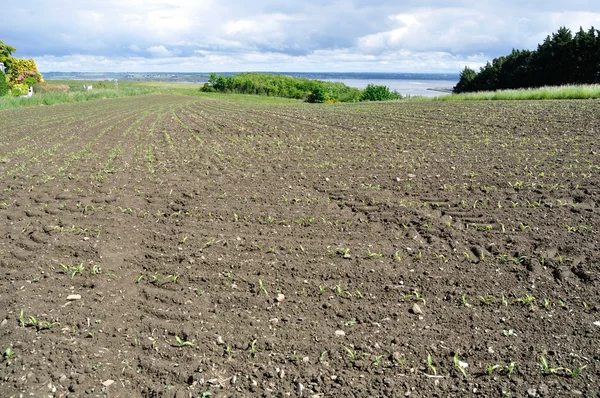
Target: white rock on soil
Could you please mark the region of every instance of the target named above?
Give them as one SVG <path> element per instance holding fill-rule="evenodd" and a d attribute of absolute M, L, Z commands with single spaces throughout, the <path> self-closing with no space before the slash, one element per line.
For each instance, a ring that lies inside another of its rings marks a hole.
<path fill-rule="evenodd" d="M 81 299 L 81 295 L 75 294 L 71 294 L 73 295 L 68 295 L 66 299 L 70 301 L 75 300 L 79 300 Z"/>
<path fill-rule="evenodd" d="M 335 336 L 337 337 L 341 337 L 345 336 L 345 332 L 342 330 L 336 330 L 335 332 Z"/>

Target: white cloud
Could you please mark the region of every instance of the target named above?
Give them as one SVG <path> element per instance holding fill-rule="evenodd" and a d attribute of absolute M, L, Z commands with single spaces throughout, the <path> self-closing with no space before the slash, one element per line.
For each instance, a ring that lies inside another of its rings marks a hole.
<path fill-rule="evenodd" d="M 532 48 L 563 25 L 576 31 L 580 25 L 587 29 L 593 25 L 600 29 L 600 3 L 581 0 L 562 1 L 544 0 L 489 2 L 426 0 L 367 0 L 340 1 L 306 0 L 300 2 L 289 0 L 232 0 L 225 2 L 214 0 L 115 0 L 97 1 L 57 0 L 51 1 L 34 0 L 4 6 L 0 18 L 0 39 L 18 48 L 17 56 L 34 57 L 42 70 L 99 70 L 108 66 L 113 70 L 162 71 L 261 70 L 429 71 L 458 72 L 464 65 L 477 66 L 514 48 Z"/>
<path fill-rule="evenodd" d="M 166 47 L 162 45 L 157 45 L 159 46 L 151 46 L 147 48 L 148 53 L 155 57 L 173 57 L 178 52 L 174 51 L 168 51 Z"/>

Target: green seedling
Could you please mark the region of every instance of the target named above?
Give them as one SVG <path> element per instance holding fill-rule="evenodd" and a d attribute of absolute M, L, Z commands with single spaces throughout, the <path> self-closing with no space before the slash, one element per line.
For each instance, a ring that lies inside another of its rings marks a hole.
<path fill-rule="evenodd" d="M 413 299 L 418 302 L 419 301 L 420 301 L 424 304 L 426 304 L 425 300 L 422 296 L 418 290 L 414 290 L 411 294 L 404 295 L 403 298 L 406 299 Z"/>
<path fill-rule="evenodd" d="M 541 354 L 540 359 L 540 363 L 542 367 L 542 373 L 545 375 L 549 375 L 558 373 L 561 370 L 563 370 L 563 368 L 551 368 L 545 356 Z"/>
<path fill-rule="evenodd" d="M 24 328 L 26 326 L 25 323 L 24 312 L 22 309 L 19 314 L 19 323 L 22 328 Z"/>
<path fill-rule="evenodd" d="M 382 358 L 383 360 L 383 355 L 377 355 L 379 356 L 375 356 L 374 361 L 372 364 L 374 367 L 378 367 L 381 366 Z"/>
<path fill-rule="evenodd" d="M 3 354 L 3 356 L 5 360 L 9 360 L 15 356 L 16 354 L 12 349 L 11 347 L 8 347 Z"/>
<path fill-rule="evenodd" d="M 469 365 L 467 363 L 460 360 L 458 354 L 459 353 L 455 353 L 453 360 L 455 369 L 459 371 L 463 376 L 464 378 L 468 378 L 468 375 L 466 371 L 466 367 Z"/>
<path fill-rule="evenodd" d="M 402 258 L 400 254 L 400 251 L 395 251 L 394 256 L 395 261 L 397 262 L 401 262 L 402 260 Z"/>
<path fill-rule="evenodd" d="M 146 277 L 142 274 L 141 274 L 137 276 L 135 282 L 137 284 L 138 284 Z"/>
<path fill-rule="evenodd" d="M 466 307 L 471 307 L 471 305 L 472 304 L 468 303 L 468 299 L 465 293 L 461 297 L 461 303 Z"/>
<path fill-rule="evenodd" d="M 264 285 L 262 280 L 260 278 L 258 281 L 258 288 L 257 295 L 259 295 L 261 291 L 264 292 L 267 297 L 269 297 L 269 294 L 266 289 Z"/>
<path fill-rule="evenodd" d="M 322 351 L 319 357 L 319 362 L 321 363 L 325 362 L 326 355 L 329 353 L 326 351 Z"/>
<path fill-rule="evenodd" d="M 184 340 L 178 336 L 176 334 L 175 339 L 176 341 L 178 346 L 181 347 L 189 346 L 190 347 L 195 347 L 195 344 L 189 341 Z"/>
<path fill-rule="evenodd" d="M 506 366 L 498 364 L 494 365 L 488 364 L 487 367 L 487 374 L 491 376 L 494 372 L 494 371 L 498 370 L 498 372 L 505 375 L 510 378 L 516 367 L 516 362 L 512 362 Z"/>
<path fill-rule="evenodd" d="M 383 254 L 381 250 L 378 252 L 372 252 L 369 247 L 367 250 L 367 258 L 372 259 L 376 258 L 380 258 L 384 255 Z"/>
<path fill-rule="evenodd" d="M 90 270 L 91 275 L 97 275 L 101 273 L 101 269 L 99 265 L 98 264 L 94 264 L 92 267 L 91 272 Z"/>
<path fill-rule="evenodd" d="M 343 347 L 352 361 L 356 360 L 358 356 L 358 353 L 351 347 L 345 346 Z"/>
<path fill-rule="evenodd" d="M 187 241 L 188 237 L 189 236 L 185 236 L 181 238 L 179 243 L 182 244 L 183 244 Z"/>
<path fill-rule="evenodd" d="M 335 287 L 338 295 L 346 295 L 350 297 L 353 295 L 345 289 L 340 286 L 342 285 L 336 285 Z"/>
<path fill-rule="evenodd" d="M 578 376 L 587 366 L 588 365 L 585 365 L 573 370 L 566 368 L 565 367 L 565 371 L 570 377 L 574 378 Z"/>
<path fill-rule="evenodd" d="M 335 249 L 335 254 L 339 255 L 344 258 L 349 258 L 351 257 L 349 253 L 350 249 L 348 248 L 341 248 L 341 247 Z"/>
<path fill-rule="evenodd" d="M 69 275 L 70 274 L 72 280 L 78 274 L 82 273 L 84 269 L 84 266 L 82 262 L 80 265 L 74 266 L 70 264 L 60 264 L 61 267 L 64 273 Z"/>
<path fill-rule="evenodd" d="M 50 329 L 54 326 L 60 324 L 57 322 L 51 322 L 47 321 L 39 320 L 32 316 L 30 316 L 29 319 L 29 323 L 30 325 L 35 327 L 38 331 L 46 329 Z"/>
<path fill-rule="evenodd" d="M 224 354 L 228 356 L 230 356 L 232 352 L 232 347 L 231 345 L 227 345 L 224 350 Z"/>
<path fill-rule="evenodd" d="M 563 367 L 558 367 L 554 368 L 550 367 L 548 362 L 544 355 L 540 355 L 540 363 L 542 367 L 542 374 L 547 375 L 557 374 L 563 370 L 564 374 L 573 378 L 579 376 L 583 370 L 587 367 L 587 365 L 583 365 L 573 370 Z"/>
<path fill-rule="evenodd" d="M 535 300 L 536 298 L 533 296 L 528 294 L 527 296 L 516 298 L 512 301 L 516 303 L 522 303 L 520 304 L 525 305 L 532 304 Z"/>
<path fill-rule="evenodd" d="M 320 285 L 319 288 L 319 292 L 320 294 L 324 294 L 326 291 L 326 286 L 322 285 Z"/>
<path fill-rule="evenodd" d="M 550 307 L 551 301 L 548 297 L 544 298 L 544 307 L 547 309 L 551 308 Z"/>
<path fill-rule="evenodd" d="M 516 336 L 516 334 L 513 329 L 508 329 L 510 330 L 503 330 L 504 337 L 505 336 L 507 337 Z"/>
<path fill-rule="evenodd" d="M 258 351 L 257 346 L 257 339 L 254 339 L 251 343 L 249 348 L 250 354 L 254 357 L 256 356 Z"/>
<path fill-rule="evenodd" d="M 344 323 L 344 326 L 349 327 L 351 327 L 355 325 L 356 324 L 356 320 L 352 319 L 354 320 L 350 320 Z"/>
<path fill-rule="evenodd" d="M 437 370 L 433 363 L 432 355 L 429 353 L 428 352 L 427 359 L 427 366 L 431 371 L 434 374 L 432 375 L 437 375 Z"/>

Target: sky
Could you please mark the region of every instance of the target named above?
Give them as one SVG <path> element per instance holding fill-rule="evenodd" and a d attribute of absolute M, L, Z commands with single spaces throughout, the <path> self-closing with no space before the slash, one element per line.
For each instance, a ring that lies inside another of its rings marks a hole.
<path fill-rule="evenodd" d="M 600 29 L 600 1 L 512 0 L 447 1 L 439 0 L 347 0 L 343 1 L 309 0 L 31 0 L 7 2 L 0 6 L 0 39 L 18 50 L 13 56 L 35 59 L 41 72 L 58 71 L 103 72 L 214 72 L 237 71 L 352 72 L 396 72 L 457 73 L 466 66 L 477 68 L 496 57 L 508 54 L 513 48 L 534 49 L 545 37 L 564 25 L 576 32 L 581 25 L 586 30 L 593 26 Z"/>

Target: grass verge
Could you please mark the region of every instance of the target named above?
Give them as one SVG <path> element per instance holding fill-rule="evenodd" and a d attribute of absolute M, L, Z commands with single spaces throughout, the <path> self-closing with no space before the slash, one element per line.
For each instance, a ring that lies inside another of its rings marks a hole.
<path fill-rule="evenodd" d="M 473 100 L 542 100 L 565 99 L 595 99 L 600 98 L 600 84 L 595 84 L 591 85 L 576 85 L 554 86 L 526 89 L 516 89 L 455 94 L 433 97 L 432 98 L 420 97 L 411 98 L 410 101 L 450 101 Z"/>

